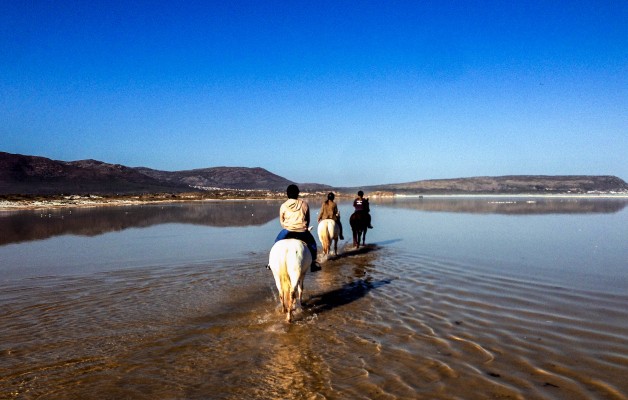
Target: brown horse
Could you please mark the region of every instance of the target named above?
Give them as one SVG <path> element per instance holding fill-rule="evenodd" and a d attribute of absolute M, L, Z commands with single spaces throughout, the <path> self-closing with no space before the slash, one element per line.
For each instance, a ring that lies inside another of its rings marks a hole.
<path fill-rule="evenodd" d="M 362 241 L 362 245 L 365 245 L 365 241 L 366 233 L 368 229 L 369 220 L 368 219 L 368 214 L 360 211 L 355 211 L 350 217 L 350 225 L 352 230 L 353 236 L 353 243 L 354 247 L 359 248 L 360 246 L 360 240 Z"/>

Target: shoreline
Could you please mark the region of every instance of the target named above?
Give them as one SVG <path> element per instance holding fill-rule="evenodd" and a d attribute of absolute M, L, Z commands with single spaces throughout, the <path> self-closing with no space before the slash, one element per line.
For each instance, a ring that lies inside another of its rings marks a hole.
<path fill-rule="evenodd" d="M 249 201 L 263 200 L 268 201 L 279 201 L 285 199 L 285 194 L 265 192 L 262 194 L 248 195 L 228 193 L 217 195 L 159 195 L 121 196 L 117 197 L 105 196 L 81 196 L 77 195 L 67 196 L 31 196 L 11 196 L 21 198 L 0 198 L 0 212 L 46 209 L 129 206 L 133 206 L 153 204 L 169 204 L 189 202 Z M 434 194 L 414 195 L 385 193 L 371 193 L 366 196 L 374 199 L 395 198 L 421 199 L 450 198 L 503 198 L 586 199 L 628 199 L 628 193 L 607 193 L 573 194 L 569 193 L 555 194 L 510 194 L 504 193 L 496 194 Z M 308 199 L 325 197 L 327 192 L 302 193 L 301 198 Z M 337 198 L 353 197 L 338 193 Z"/>
<path fill-rule="evenodd" d="M 270 197 L 266 198 L 258 197 L 235 197 L 191 198 L 151 198 L 147 199 L 137 198 L 112 198 L 104 197 L 100 198 L 60 199 L 15 200 L 0 200 L 0 212 L 47 209 L 74 208 L 109 207 L 124 206 L 134 206 L 158 204 L 168 204 L 198 202 L 236 201 L 275 200 L 279 200 L 279 197 Z"/>
<path fill-rule="evenodd" d="M 611 193 L 571 194 L 567 193 L 561 194 L 510 194 L 504 193 L 502 194 L 437 194 L 411 195 L 397 194 L 392 197 L 405 198 L 451 198 L 456 197 L 479 198 L 567 198 L 606 199 L 615 198 L 628 199 L 628 193 Z"/>

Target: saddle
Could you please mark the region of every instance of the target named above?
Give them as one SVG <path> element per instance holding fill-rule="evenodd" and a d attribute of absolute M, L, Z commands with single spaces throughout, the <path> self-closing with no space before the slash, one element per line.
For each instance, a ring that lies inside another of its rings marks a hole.
<path fill-rule="evenodd" d="M 287 239 L 296 239 L 300 240 L 305 244 L 307 245 L 307 243 L 302 236 L 305 233 L 303 232 L 298 232 L 288 231 L 282 239 L 282 240 Z"/>

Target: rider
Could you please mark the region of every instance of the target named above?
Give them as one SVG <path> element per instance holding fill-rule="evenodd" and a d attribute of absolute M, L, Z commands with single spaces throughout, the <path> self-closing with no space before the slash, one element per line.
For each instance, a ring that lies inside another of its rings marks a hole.
<path fill-rule="evenodd" d="M 316 262 L 317 254 L 317 246 L 314 238 L 308 228 L 310 221 L 310 215 L 308 203 L 298 198 L 300 191 L 296 185 L 292 184 L 287 187 L 288 200 L 283 203 L 280 208 L 280 221 L 282 228 L 274 242 L 284 239 L 295 238 L 305 242 L 312 255 L 312 260 L 311 271 L 314 272 L 321 269 L 320 265 Z"/>
<path fill-rule="evenodd" d="M 340 221 L 340 215 L 336 204 L 334 201 L 335 195 L 331 191 L 327 196 L 327 200 L 323 202 L 318 216 L 318 222 L 324 219 L 330 219 L 334 220 L 339 228 L 339 238 L 344 241 L 342 225 Z"/>
<path fill-rule="evenodd" d="M 373 226 L 371 224 L 371 219 L 369 202 L 368 198 L 363 198 L 364 194 L 361 190 L 357 192 L 358 197 L 354 201 L 353 206 L 356 212 L 361 212 L 367 216 L 368 226 L 369 229 L 373 229 Z"/>

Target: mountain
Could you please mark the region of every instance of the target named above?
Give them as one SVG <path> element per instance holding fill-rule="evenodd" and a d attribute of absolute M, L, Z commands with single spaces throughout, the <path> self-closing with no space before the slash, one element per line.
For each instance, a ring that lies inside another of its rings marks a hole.
<path fill-rule="evenodd" d="M 161 182 L 167 182 L 173 184 L 199 188 L 224 188 L 246 190 L 260 189 L 267 190 L 285 190 L 288 185 L 295 183 L 261 168 L 227 167 L 214 167 L 210 168 L 189 170 L 170 172 L 166 171 L 162 171 L 146 168 L 136 168 L 136 170 L 147 176 L 151 177 Z"/>
<path fill-rule="evenodd" d="M 176 191 L 182 191 L 178 186 L 162 182 L 143 174 L 135 169 L 115 164 L 110 164 L 94 160 L 85 160 L 70 162 L 58 161 L 42 157 L 30 156 L 0 152 L 0 194 L 81 194 L 88 193 L 101 194 Z"/>
<path fill-rule="evenodd" d="M 540 194 L 573 193 L 615 192 L 628 193 L 628 184 L 620 178 L 613 176 L 583 176 L 579 175 L 559 176 L 529 175 L 518 175 L 516 176 L 480 177 L 449 179 L 425 180 L 405 183 L 371 186 L 361 189 L 369 192 L 378 191 L 391 192 L 401 194 Z"/>
<path fill-rule="evenodd" d="M 85 160 L 68 162 L 39 157 L 0 152 L 0 194 L 122 194 L 200 191 L 207 188 L 238 189 L 283 190 L 293 182 L 261 168 L 222 167 L 171 172 L 155 170 L 141 167 L 135 168 L 93 160 Z M 323 184 L 300 184 L 301 189 L 328 188 Z"/>
<path fill-rule="evenodd" d="M 286 187 L 294 182 L 261 168 L 229 167 L 219 167 L 169 172 L 140 167 L 135 168 L 93 160 L 85 160 L 68 162 L 39 157 L 0 152 L 0 195 L 15 194 L 38 195 L 67 194 L 130 194 L 153 193 L 176 193 L 216 189 L 284 191 Z M 312 183 L 298 183 L 301 191 L 325 191 L 332 190 L 342 193 L 354 194 L 359 188 L 367 193 L 376 191 L 403 194 L 533 194 L 613 192 L 628 193 L 628 184 L 616 176 L 554 176 L 522 175 L 518 176 L 482 177 L 430 180 L 352 188 L 333 188 L 327 185 Z"/>

